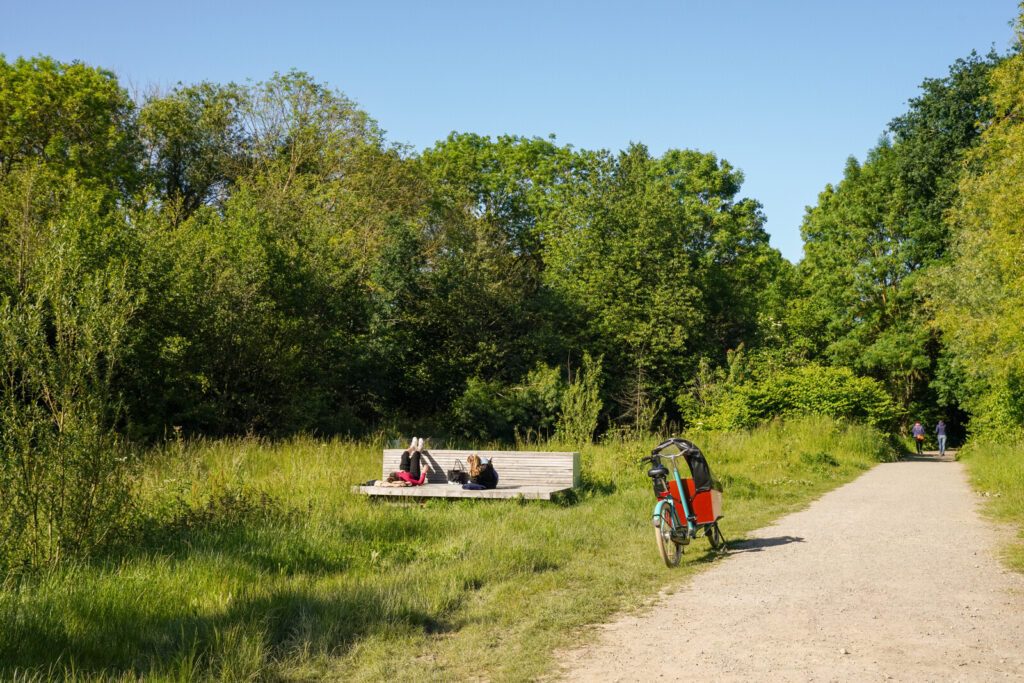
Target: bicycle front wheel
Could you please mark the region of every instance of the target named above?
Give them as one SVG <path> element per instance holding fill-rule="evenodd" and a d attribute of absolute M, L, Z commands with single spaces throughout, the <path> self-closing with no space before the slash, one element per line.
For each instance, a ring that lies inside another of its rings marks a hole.
<path fill-rule="evenodd" d="M 682 545 L 674 541 L 672 537 L 673 525 L 670 513 L 668 509 L 663 509 L 659 524 L 654 528 L 659 553 L 668 568 L 678 565 L 683 551 Z"/>

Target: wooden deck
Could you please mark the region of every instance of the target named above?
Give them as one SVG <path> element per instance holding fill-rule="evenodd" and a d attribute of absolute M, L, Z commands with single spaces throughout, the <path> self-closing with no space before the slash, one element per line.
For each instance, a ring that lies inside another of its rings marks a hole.
<path fill-rule="evenodd" d="M 554 493 L 571 489 L 580 485 L 579 453 L 559 452 L 443 450 L 425 450 L 425 463 L 429 468 L 427 482 L 422 486 L 399 487 L 357 486 L 352 491 L 368 495 L 398 497 L 418 497 L 477 498 L 493 499 L 516 498 L 549 500 Z M 446 473 L 459 461 L 466 470 L 466 458 L 473 453 L 492 461 L 499 478 L 498 488 L 486 490 L 466 490 L 459 485 L 447 483 Z M 388 449 L 383 452 L 381 479 L 389 473 L 398 470 L 403 449 Z"/>

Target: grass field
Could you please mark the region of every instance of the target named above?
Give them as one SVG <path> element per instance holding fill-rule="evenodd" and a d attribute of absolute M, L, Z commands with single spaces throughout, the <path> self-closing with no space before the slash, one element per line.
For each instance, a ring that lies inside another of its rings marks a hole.
<path fill-rule="evenodd" d="M 648 479 L 634 461 L 658 440 L 590 446 L 581 453 L 584 486 L 557 502 L 442 500 L 402 505 L 351 494 L 349 486 L 379 475 L 382 443 L 297 439 L 275 443 L 253 440 L 170 444 L 146 455 L 137 482 L 138 515 L 132 542 L 88 563 L 62 565 L 45 575 L 6 581 L 0 593 L 0 679 L 216 680 L 439 680 L 457 679 L 530 680 L 554 669 L 553 651 L 586 637 L 586 628 L 620 610 L 636 608 L 716 559 L 703 539 L 693 542 L 679 568 L 669 570 L 659 561 L 650 520 L 653 498 Z M 807 503 L 896 453 L 882 434 L 866 428 L 812 419 L 770 424 L 752 432 L 691 435 L 725 485 L 723 532 L 731 540 Z"/>
<path fill-rule="evenodd" d="M 1007 543 L 1002 550 L 1007 564 L 1017 571 L 1024 572 L 1024 452 L 1019 444 L 1007 443 L 973 442 L 959 452 L 958 457 L 965 461 L 974 487 L 985 499 L 985 509 L 992 517 L 1016 530 L 1016 539 Z"/>

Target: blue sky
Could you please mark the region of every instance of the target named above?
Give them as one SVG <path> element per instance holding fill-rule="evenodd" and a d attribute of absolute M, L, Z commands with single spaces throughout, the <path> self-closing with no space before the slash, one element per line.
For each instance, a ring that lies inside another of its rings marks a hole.
<path fill-rule="evenodd" d="M 639 141 L 659 155 L 669 148 L 691 148 L 714 153 L 745 172 L 743 194 L 763 203 L 772 244 L 793 262 L 803 257 L 799 229 L 803 214 L 826 184 L 839 181 L 848 155 L 862 159 L 893 117 L 903 113 L 924 77 L 942 77 L 959 56 L 1008 48 L 1013 35 L 1008 23 L 1017 13 L 1017 0 L 847 2 L 747 0 L 648 2 L 565 1 L 475 2 L 451 1 L 293 2 L 69 2 L 0 0 L 0 51 L 8 58 L 46 54 L 63 61 L 79 60 L 115 71 L 124 85 L 169 87 L 178 82 L 262 80 L 278 70 L 301 69 L 355 100 L 388 131 L 389 139 L 423 149 L 453 130 L 492 135 L 549 136 L 578 148 L 618 150 Z"/>

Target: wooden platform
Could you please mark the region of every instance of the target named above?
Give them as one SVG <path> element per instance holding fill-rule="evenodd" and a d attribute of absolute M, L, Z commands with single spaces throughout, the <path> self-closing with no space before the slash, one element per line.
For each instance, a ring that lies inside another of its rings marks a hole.
<path fill-rule="evenodd" d="M 498 498 L 550 499 L 552 494 L 580 486 L 579 453 L 571 452 L 488 451 L 478 450 L 427 450 L 425 454 L 425 462 L 429 467 L 427 482 L 422 486 L 400 487 L 356 486 L 352 490 L 367 495 L 401 497 Z M 447 483 L 446 472 L 454 467 L 458 460 L 467 471 L 466 458 L 475 453 L 483 458 L 490 458 L 499 477 L 498 488 L 488 490 L 466 490 L 459 485 Z M 381 478 L 398 469 L 403 449 L 388 449 L 383 452 Z"/>

